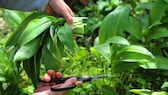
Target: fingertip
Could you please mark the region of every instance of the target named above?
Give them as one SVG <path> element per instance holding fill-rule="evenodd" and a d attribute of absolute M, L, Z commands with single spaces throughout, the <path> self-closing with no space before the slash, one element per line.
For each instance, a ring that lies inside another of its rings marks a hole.
<path fill-rule="evenodd" d="M 43 78 L 41 79 L 47 82 L 48 82 L 52 79 L 51 78 L 48 74 L 45 74 Z"/>
<path fill-rule="evenodd" d="M 61 72 L 57 72 L 55 73 L 57 78 L 62 78 L 63 76 Z"/>
<path fill-rule="evenodd" d="M 72 25 L 73 23 L 73 17 L 67 17 L 65 18 L 67 23 L 67 24 Z"/>
<path fill-rule="evenodd" d="M 50 70 L 47 71 L 47 74 L 53 78 L 55 78 L 55 71 L 50 69 Z"/>
<path fill-rule="evenodd" d="M 48 75 L 52 75 L 56 72 L 54 70 L 50 69 L 48 70 L 47 71 Z"/>

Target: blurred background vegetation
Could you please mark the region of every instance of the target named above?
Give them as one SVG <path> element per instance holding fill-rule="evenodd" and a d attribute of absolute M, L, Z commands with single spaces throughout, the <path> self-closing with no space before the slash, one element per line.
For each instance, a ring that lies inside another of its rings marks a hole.
<path fill-rule="evenodd" d="M 109 73 L 116 76 L 115 78 L 96 80 L 85 84 L 70 91 L 69 95 L 167 95 L 168 79 L 168 72 L 167 74 L 168 66 L 168 55 L 167 51 L 168 47 L 167 16 L 166 12 L 167 12 L 168 0 L 65 0 L 72 9 L 76 17 L 87 17 L 85 29 L 84 37 L 77 37 L 76 40 L 77 45 L 75 51 L 73 54 L 65 50 L 60 67 L 59 71 L 63 73 L 65 76 L 72 75 L 93 75 L 103 73 Z M 30 79 L 27 75 L 23 68 L 22 64 L 17 64 L 12 61 L 9 55 L 10 50 L 6 50 L 4 45 L 7 39 L 11 33 L 19 27 L 20 23 L 33 12 L 24 12 L 0 9 L 0 95 L 31 95 L 34 91 L 34 87 Z M 114 27 L 117 23 L 122 25 L 116 28 L 116 30 L 121 30 L 124 26 L 123 33 L 125 33 L 120 35 L 118 34 L 112 36 L 115 37 L 121 36 L 127 40 L 123 40 L 129 43 L 129 45 L 139 45 L 145 48 L 141 50 L 146 52 L 143 55 L 138 51 L 139 47 L 134 50 L 131 48 L 130 50 L 131 54 L 124 50 L 127 45 L 120 43 L 119 38 L 114 43 L 113 39 L 109 45 L 110 52 L 110 56 L 109 61 L 106 55 L 106 51 L 100 51 L 104 48 L 106 49 L 108 47 L 102 47 L 97 45 L 98 43 L 97 38 L 102 38 L 101 32 L 105 26 L 104 34 L 111 30 L 115 31 Z M 117 19 L 118 15 L 112 16 L 109 20 L 121 19 L 121 21 L 117 21 L 113 23 L 105 23 L 105 19 L 110 13 L 115 11 L 117 15 L 119 13 L 123 13 L 122 16 L 126 16 L 122 19 L 120 18 Z M 42 64 L 40 68 L 40 78 L 45 74 L 46 70 L 45 66 Z M 126 17 L 135 19 L 130 22 L 126 18 Z M 123 11 L 119 11 L 127 8 L 129 8 L 128 15 L 127 14 L 127 10 Z M 159 33 L 151 32 L 158 29 Z M 153 65 L 158 64 L 160 65 L 158 67 Z M 161 8 L 157 10 L 156 6 Z M 124 63 L 133 63 L 131 64 L 122 64 Z M 133 33 L 129 31 L 137 31 Z M 122 57 L 126 58 L 122 61 Z M 124 56 L 121 55 L 128 55 L 129 56 Z M 137 32 L 140 31 L 139 34 Z M 148 51 L 144 51 L 147 49 Z"/>

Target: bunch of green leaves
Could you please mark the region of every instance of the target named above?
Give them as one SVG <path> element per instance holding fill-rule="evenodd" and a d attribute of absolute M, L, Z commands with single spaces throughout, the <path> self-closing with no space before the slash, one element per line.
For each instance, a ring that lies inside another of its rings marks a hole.
<path fill-rule="evenodd" d="M 79 35 L 82 35 L 83 31 L 84 24 L 82 22 L 83 16 L 82 18 L 76 17 L 78 18 L 73 17 L 75 22 L 75 19 L 79 19 L 74 23 L 74 29 L 73 33 L 70 25 L 66 24 L 65 20 L 62 18 L 58 18 L 58 19 L 52 16 L 50 16 L 44 13 L 33 13 L 25 19 L 13 33 L 8 38 L 5 47 L 11 49 L 10 56 L 11 60 L 15 62 L 23 64 L 23 67 L 28 75 L 31 79 L 35 87 L 37 87 L 37 81 L 39 77 L 41 64 L 44 64 L 47 70 L 50 69 L 57 70 L 55 71 L 59 70 L 59 67 L 62 62 L 62 56 L 64 52 L 64 48 L 70 51 L 70 52 L 74 52 L 75 43 L 74 42 L 73 35 L 74 31 L 76 36 L 80 31 Z M 78 21 L 79 21 L 81 26 L 79 28 L 79 26 Z M 76 29 L 76 26 L 78 26 L 78 29 Z M 81 30 L 81 31 L 78 30 L 82 29 Z M 78 32 L 75 31 L 77 30 Z"/>

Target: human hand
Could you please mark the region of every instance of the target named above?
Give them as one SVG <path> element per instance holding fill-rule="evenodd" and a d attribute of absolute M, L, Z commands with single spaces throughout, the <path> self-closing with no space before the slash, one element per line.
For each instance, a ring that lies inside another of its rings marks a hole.
<path fill-rule="evenodd" d="M 33 95 L 64 95 L 65 91 L 52 91 L 51 92 L 50 87 L 57 84 L 55 83 L 40 83 L 38 87 Z M 52 79 L 50 78 L 62 78 L 63 77 L 61 73 L 60 72 L 56 72 L 53 70 L 49 70 L 48 69 L 47 74 L 45 74 L 43 78 L 40 79 L 43 80 L 47 82 L 48 82 Z M 65 87 L 73 85 L 77 80 L 74 76 L 73 78 L 68 79 L 66 82 L 61 85 L 61 87 Z"/>
<path fill-rule="evenodd" d="M 71 25 L 73 21 L 73 13 L 69 6 L 62 0 L 49 0 L 48 6 L 46 7 L 45 12 L 49 14 L 50 15 L 54 15 L 52 16 L 58 17 L 63 16 L 65 19 L 67 23 Z"/>

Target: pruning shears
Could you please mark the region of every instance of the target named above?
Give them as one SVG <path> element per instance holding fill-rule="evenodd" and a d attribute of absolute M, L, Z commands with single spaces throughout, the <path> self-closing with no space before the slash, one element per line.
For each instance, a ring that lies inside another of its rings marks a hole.
<path fill-rule="evenodd" d="M 90 80 L 105 78 L 113 78 L 114 76 L 115 75 L 108 76 L 107 74 L 103 73 L 104 74 L 100 74 L 92 76 L 71 76 L 60 78 L 53 78 L 48 82 L 47 82 L 43 80 L 39 79 L 39 82 L 44 83 L 63 83 L 70 78 L 75 77 L 76 77 L 78 82 L 83 82 L 81 83 L 92 81 Z M 74 84 L 70 86 L 65 87 L 61 87 L 61 84 L 56 85 L 52 86 L 51 87 L 51 91 L 62 91 L 72 89 L 76 87 L 76 84 Z"/>

